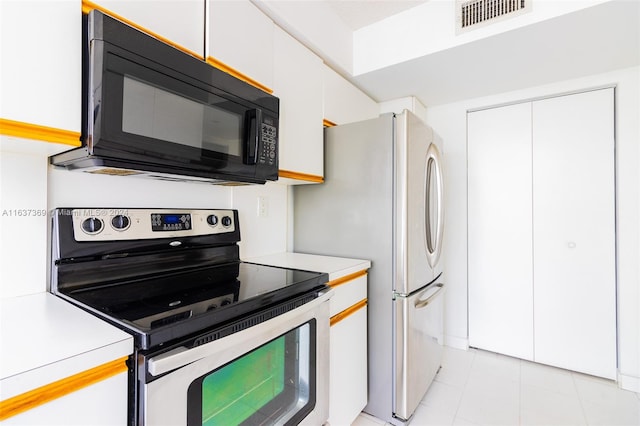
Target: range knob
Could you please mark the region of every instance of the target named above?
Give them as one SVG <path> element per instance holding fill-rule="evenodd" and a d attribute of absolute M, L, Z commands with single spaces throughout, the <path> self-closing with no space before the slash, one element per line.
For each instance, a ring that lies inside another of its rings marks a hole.
<path fill-rule="evenodd" d="M 212 226 L 216 226 L 218 222 L 218 217 L 215 215 L 209 215 L 207 218 L 207 223 Z"/>
<path fill-rule="evenodd" d="M 129 217 L 124 215 L 117 215 L 112 218 L 111 223 L 114 229 L 122 231 L 123 230 L 125 230 L 130 226 L 131 222 Z"/>
<path fill-rule="evenodd" d="M 103 223 L 101 219 L 95 217 L 91 217 L 84 220 L 81 225 L 84 232 L 88 234 L 96 234 L 100 232 L 103 228 Z"/>
<path fill-rule="evenodd" d="M 223 216 L 225 217 L 222 217 L 221 222 L 224 227 L 228 227 L 231 226 L 232 222 L 232 221 L 231 217 L 227 216 Z"/>
<path fill-rule="evenodd" d="M 221 303 L 221 306 L 226 306 L 231 304 L 232 302 L 232 301 L 228 299 L 224 299 Z"/>

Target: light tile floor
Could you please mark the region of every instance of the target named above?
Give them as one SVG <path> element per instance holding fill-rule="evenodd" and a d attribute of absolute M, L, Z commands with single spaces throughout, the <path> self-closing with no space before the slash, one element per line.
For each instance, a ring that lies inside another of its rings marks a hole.
<path fill-rule="evenodd" d="M 640 425 L 640 394 L 619 389 L 614 382 L 594 377 L 474 349 L 464 351 L 446 347 L 442 367 L 414 415 L 410 426 L 453 425 L 475 426 L 480 425 L 566 426 L 571 425 L 600 425 L 604 426 L 627 425 Z M 362 413 L 351 426 L 385 426 L 385 422 Z"/>

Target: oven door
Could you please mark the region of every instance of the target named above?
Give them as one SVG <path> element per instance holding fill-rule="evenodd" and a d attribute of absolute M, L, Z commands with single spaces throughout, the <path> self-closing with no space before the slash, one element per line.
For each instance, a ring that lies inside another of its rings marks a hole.
<path fill-rule="evenodd" d="M 189 426 L 212 425 L 289 425 L 304 424 L 316 426 L 324 424 L 328 418 L 329 332 L 329 291 L 307 304 L 267 321 L 223 338 L 191 349 L 181 347 L 152 357 L 145 361 L 147 382 L 141 385 L 140 425 L 184 425 Z"/>

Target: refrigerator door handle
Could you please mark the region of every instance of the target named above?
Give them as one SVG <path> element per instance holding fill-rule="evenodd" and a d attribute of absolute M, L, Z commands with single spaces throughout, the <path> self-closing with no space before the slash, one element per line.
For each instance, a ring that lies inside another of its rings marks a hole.
<path fill-rule="evenodd" d="M 444 283 L 438 283 L 433 285 L 439 289 L 433 293 L 428 297 L 425 299 L 418 298 L 415 302 L 414 305 L 416 309 L 420 309 L 428 306 L 444 289 Z M 426 293 L 431 290 L 431 285 L 430 288 L 424 291 Z"/>
<path fill-rule="evenodd" d="M 441 254 L 443 237 L 444 221 L 444 195 L 442 165 L 441 155 L 436 145 L 432 143 L 427 150 L 425 187 L 426 198 L 425 215 L 425 243 L 427 251 L 427 260 L 431 268 L 435 268 Z M 435 225 L 433 218 L 435 214 Z M 435 183 L 431 181 L 435 179 Z"/>

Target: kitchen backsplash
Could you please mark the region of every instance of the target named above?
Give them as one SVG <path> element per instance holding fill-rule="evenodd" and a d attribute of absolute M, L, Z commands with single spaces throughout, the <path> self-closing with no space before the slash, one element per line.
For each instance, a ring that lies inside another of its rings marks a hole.
<path fill-rule="evenodd" d="M 48 165 L 46 157 L 18 153 L 2 152 L 2 185 L 3 193 L 1 209 L 4 214 L 0 222 L 3 237 L 2 246 L 2 265 L 0 277 L 0 297 L 13 297 L 47 291 L 49 265 L 50 223 L 49 211 L 58 207 L 125 207 L 200 208 L 233 208 L 239 210 L 242 240 L 240 244 L 241 258 L 252 257 L 285 251 L 287 247 L 287 226 L 289 190 L 287 186 L 275 182 L 264 185 L 226 186 L 185 182 L 175 182 L 132 177 L 120 177 L 97 175 L 56 169 Z M 16 256 L 20 252 L 30 256 Z"/>

